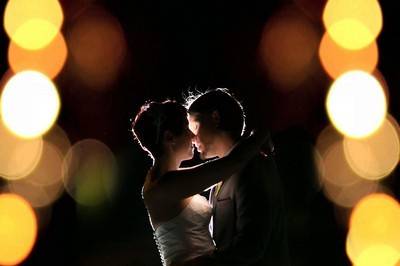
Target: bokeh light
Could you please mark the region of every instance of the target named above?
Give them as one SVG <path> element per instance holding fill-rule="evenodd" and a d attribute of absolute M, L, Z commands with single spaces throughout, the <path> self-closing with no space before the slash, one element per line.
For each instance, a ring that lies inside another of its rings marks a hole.
<path fill-rule="evenodd" d="M 8 182 L 7 187 L 8 191 L 23 196 L 35 209 L 46 207 L 53 203 L 61 196 L 64 188 L 62 180 L 62 163 L 64 158 L 70 147 L 70 143 L 66 134 L 62 129 L 62 128 L 56 125 L 48 132 L 43 137 L 43 145 L 42 154 L 39 161 L 33 171 L 21 179 Z"/>
<path fill-rule="evenodd" d="M 327 180 L 330 182 L 339 186 L 345 186 L 350 185 L 358 181 L 359 181 L 359 176 L 354 173 L 348 164 L 346 160 L 342 144 L 342 142 L 338 141 L 340 142 L 333 143 L 331 147 L 322 155 L 324 166 L 324 172 L 323 179 Z"/>
<path fill-rule="evenodd" d="M 127 46 L 123 30 L 118 20 L 114 17 L 104 10 L 96 7 L 93 7 L 86 10 L 78 17 L 72 26 L 69 34 L 67 37 L 69 45 L 72 62 L 71 68 L 74 74 L 79 77 L 87 87 L 95 89 L 107 89 L 112 87 L 111 85 L 117 78 L 127 52 Z"/>
<path fill-rule="evenodd" d="M 62 9 L 58 0 L 37 0 L 33 1 L 29 0 L 9 0 L 6 7 L 4 15 L 4 26 L 8 35 L 13 41 L 23 48 L 33 50 L 40 49 L 49 44 L 56 36 L 59 32 L 63 21 L 63 14 Z"/>
<path fill-rule="evenodd" d="M 337 78 L 342 74 L 348 71 L 356 69 L 371 73 L 373 72 L 378 62 L 378 49 L 377 45 L 375 41 L 369 45 L 362 49 L 358 50 L 350 50 L 343 48 L 333 41 L 329 35 L 330 34 L 325 33 L 321 41 L 319 49 L 319 55 L 322 65 L 327 73 L 333 78 Z"/>
<path fill-rule="evenodd" d="M 42 138 L 26 139 L 22 139 L 16 136 L 4 127 L 3 123 L 0 122 L 0 176 L 10 180 L 20 179 L 26 176 L 34 170 L 39 161 L 41 157 L 43 147 L 43 143 Z"/>
<path fill-rule="evenodd" d="M 325 196 L 332 202 L 338 206 L 346 208 L 352 208 L 363 198 L 368 195 L 379 192 L 383 190 L 380 185 L 376 182 L 364 180 L 361 179 L 349 185 L 341 186 L 332 183 L 328 181 L 330 180 L 325 180 L 323 184 L 323 191 Z"/>
<path fill-rule="evenodd" d="M 65 157 L 63 164 L 63 171 L 64 185 L 68 193 L 80 204 L 87 206 L 98 206 L 107 201 L 111 200 L 113 195 L 116 184 L 116 160 L 111 150 L 106 145 L 99 141 L 92 139 L 87 139 L 75 143 Z"/>
<path fill-rule="evenodd" d="M 378 183 L 362 179 L 357 173 L 353 171 L 346 159 L 345 155 L 343 142 L 344 138 L 333 126 L 329 125 L 320 133 L 317 140 L 315 157 L 319 172 L 319 177 L 324 193 L 327 198 L 338 206 L 349 208 L 354 207 L 359 200 L 365 196 L 381 190 L 381 189 Z"/>
<path fill-rule="evenodd" d="M 56 147 L 63 157 L 66 155 L 69 150 L 71 146 L 71 143 L 67 134 L 59 125 L 55 124 L 44 136 L 43 134 L 43 139 L 49 143 L 50 143 Z"/>
<path fill-rule="evenodd" d="M 35 168 L 33 172 L 29 174 L 26 178 L 33 183 L 40 186 L 45 186 L 61 182 L 62 176 L 62 170 L 61 172 L 63 157 L 61 153 L 55 146 L 48 142 L 44 142 L 43 148 L 42 155 L 38 164 Z"/>
<path fill-rule="evenodd" d="M 344 143 L 344 149 L 347 161 L 353 170 L 360 176 L 367 179 L 376 180 L 385 177 L 391 173 L 397 165 L 400 157 L 400 152 L 399 127 L 394 118 L 388 117 L 377 131 L 373 134 L 365 138 L 357 139 L 345 138 Z"/>
<path fill-rule="evenodd" d="M 354 264 L 368 262 L 368 258 L 372 259 L 373 256 L 380 258 L 382 262 L 391 261 L 400 251 L 400 222 L 400 207 L 397 201 L 387 194 L 380 193 L 370 195 L 362 199 L 353 210 L 350 222 L 350 228 L 347 239 L 346 248 L 348 255 Z"/>
<path fill-rule="evenodd" d="M 297 9 L 292 7 L 286 7 L 269 20 L 264 28 L 262 38 L 259 47 L 262 63 L 270 79 L 277 84 L 280 89 L 285 90 L 292 90 L 307 78 L 313 68 L 312 67 L 313 58 L 317 52 L 319 39 L 318 33 L 313 24 L 307 18 L 304 14 Z"/>
<path fill-rule="evenodd" d="M 330 183 L 335 184 L 340 187 L 350 185 L 355 183 L 359 181 L 360 179 L 352 170 L 346 161 L 342 143 L 343 141 L 343 137 L 332 125 L 328 125 L 319 133 L 316 144 L 316 149 L 315 158 L 318 163 L 319 175 L 320 180 L 322 184 L 326 182 Z"/>
<path fill-rule="evenodd" d="M 12 194 L 0 194 L 0 265 L 16 265 L 22 262 L 30 253 L 35 243 L 37 234 L 37 223 L 35 215 L 30 205 L 22 197 Z"/>
<path fill-rule="evenodd" d="M 32 69 L 40 72 L 44 74 L 50 78 L 56 77 L 63 67 L 67 57 L 67 47 L 64 38 L 60 32 L 52 41 L 51 43 L 41 49 L 35 50 L 27 50 L 18 46 L 15 42 L 10 42 L 8 53 L 8 59 L 10 66 L 15 73 L 25 70 L 30 70 Z"/>
<path fill-rule="evenodd" d="M 354 50 L 363 48 L 375 41 L 382 28 L 383 22 L 382 12 L 378 0 L 354 0 L 350 1 L 346 0 L 329 0 L 325 7 L 323 15 L 323 21 L 326 29 L 334 41 L 344 48 Z"/>
<path fill-rule="evenodd" d="M 400 259 L 400 252 L 392 247 L 387 245 L 374 245 L 367 248 L 356 258 L 355 266 L 377 266 L 375 265 L 384 266 L 396 266 Z"/>
<path fill-rule="evenodd" d="M 330 119 L 334 126 L 343 134 L 349 137 L 356 138 L 366 137 L 376 131 L 382 124 L 386 116 L 387 107 L 385 94 L 379 82 L 372 76 L 365 72 L 356 70 L 347 72 L 339 77 L 332 85 L 328 93 L 326 104 L 327 111 Z"/>
<path fill-rule="evenodd" d="M 39 72 L 33 71 L 24 71 L 18 73 L 9 80 L 4 89 L 1 95 L 0 103 L 2 119 L 7 128 L 18 136 L 26 138 L 33 138 L 43 134 L 52 127 L 58 116 L 60 108 L 60 100 L 58 92 L 54 85 L 46 76 Z"/>
<path fill-rule="evenodd" d="M 62 182 L 56 182 L 50 185 L 38 185 L 32 182 L 29 177 L 23 179 L 11 181 L 7 184 L 7 189 L 8 191 L 21 196 L 25 198 L 29 202 L 32 207 L 37 208 L 41 208 L 49 206 L 55 202 L 62 194 L 64 187 Z"/>

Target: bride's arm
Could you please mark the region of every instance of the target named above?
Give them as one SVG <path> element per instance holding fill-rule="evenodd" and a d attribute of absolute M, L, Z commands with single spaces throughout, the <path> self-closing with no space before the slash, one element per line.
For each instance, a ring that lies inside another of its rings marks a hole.
<path fill-rule="evenodd" d="M 267 135 L 265 132 L 258 132 L 241 141 L 224 157 L 211 161 L 192 167 L 180 170 L 167 172 L 148 193 L 160 200 L 164 198 L 171 200 L 177 200 L 191 196 L 200 192 L 216 183 L 229 177 L 243 168 L 250 159 L 259 151 L 262 144 L 266 141 Z"/>

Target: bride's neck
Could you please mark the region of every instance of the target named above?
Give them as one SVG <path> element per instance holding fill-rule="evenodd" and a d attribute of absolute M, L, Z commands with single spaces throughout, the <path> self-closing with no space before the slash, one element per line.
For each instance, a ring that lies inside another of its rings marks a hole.
<path fill-rule="evenodd" d="M 174 160 L 172 156 L 166 155 L 164 155 L 154 161 L 153 168 L 154 169 L 156 170 L 158 176 L 162 176 L 163 175 L 167 172 L 177 170 L 179 167 L 181 162 L 177 160 Z"/>

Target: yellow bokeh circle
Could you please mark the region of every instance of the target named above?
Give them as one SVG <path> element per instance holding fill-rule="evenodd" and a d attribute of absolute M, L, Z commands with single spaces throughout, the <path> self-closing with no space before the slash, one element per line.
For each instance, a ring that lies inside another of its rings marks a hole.
<path fill-rule="evenodd" d="M 319 57 L 322 65 L 327 73 L 334 79 L 346 72 L 356 69 L 362 70 L 371 74 L 375 69 L 378 62 L 378 47 L 376 42 L 374 42 L 362 49 L 356 50 L 350 50 L 346 49 L 339 45 L 331 38 L 327 32 L 323 36 L 320 44 L 319 51 Z"/>
<path fill-rule="evenodd" d="M 66 42 L 62 34 L 60 32 L 54 39 L 51 43 L 42 49 L 36 50 L 29 50 L 22 48 L 14 42 L 10 42 L 8 53 L 8 58 L 9 64 L 12 69 L 15 73 L 26 70 L 33 69 L 39 71 L 44 74 L 50 78 L 54 78 L 59 74 L 63 67 L 66 61 L 68 52 Z"/>
<path fill-rule="evenodd" d="M 343 142 L 344 150 L 346 157 L 346 159 L 353 171 L 363 178 L 371 180 L 378 180 L 387 176 L 393 171 L 399 162 L 400 154 L 400 144 L 399 127 L 394 118 L 389 116 L 375 133 L 365 138 L 359 139 L 345 138 Z"/>
<path fill-rule="evenodd" d="M 16 265 L 22 262 L 30 253 L 36 240 L 37 232 L 37 222 L 36 217 L 32 208 L 26 200 L 19 196 L 14 194 L 1 194 L 0 199 L 0 265 Z"/>
<path fill-rule="evenodd" d="M 58 0 L 9 0 L 5 9 L 4 18 L 4 27 L 9 37 L 20 46 L 26 49 L 35 50 L 43 48 L 53 40 L 59 32 L 64 18 L 62 8 Z"/>
<path fill-rule="evenodd" d="M 349 137 L 356 138 L 361 138 L 366 137 L 374 133 L 382 124 L 386 116 L 387 109 L 386 96 L 379 82 L 371 75 L 363 71 L 356 70 L 347 72 L 339 77 L 332 85 L 328 93 L 326 104 L 328 115 L 335 128 L 343 134 Z"/>
<path fill-rule="evenodd" d="M 15 134 L 24 138 L 33 138 L 42 135 L 53 126 L 58 116 L 60 108 L 60 98 L 57 90 L 51 80 L 40 72 L 28 70 L 19 73 L 14 76 L 7 82 L 1 95 L 0 104 L 2 120 L 8 129 Z"/>
<path fill-rule="evenodd" d="M 325 7 L 323 15 L 323 21 L 326 29 L 333 40 L 346 49 L 355 50 L 361 49 L 374 42 L 382 29 L 383 21 L 383 17 L 379 2 L 376 0 L 329 0 Z"/>
<path fill-rule="evenodd" d="M 347 237 L 346 250 L 351 260 L 356 263 L 357 262 L 363 261 L 362 265 L 372 265 L 364 263 L 371 254 L 375 257 L 379 257 L 382 262 L 387 260 L 390 261 L 399 254 L 400 250 L 400 221 L 400 207 L 398 202 L 393 198 L 386 194 L 380 193 L 378 194 L 372 194 L 363 198 L 354 209 L 351 215 L 350 224 L 350 229 Z"/>

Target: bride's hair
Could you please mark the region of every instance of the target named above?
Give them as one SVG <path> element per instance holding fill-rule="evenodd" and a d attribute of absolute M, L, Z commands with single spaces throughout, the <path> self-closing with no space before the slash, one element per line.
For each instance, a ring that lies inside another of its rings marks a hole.
<path fill-rule="evenodd" d="M 167 131 L 171 132 L 173 135 L 178 136 L 182 134 L 187 124 L 187 115 L 186 108 L 182 105 L 172 100 L 167 100 L 163 102 L 154 102 L 154 101 L 146 103 L 141 107 L 132 124 L 132 131 L 140 146 L 154 159 L 162 155 L 163 151 L 162 147 L 164 134 Z"/>

